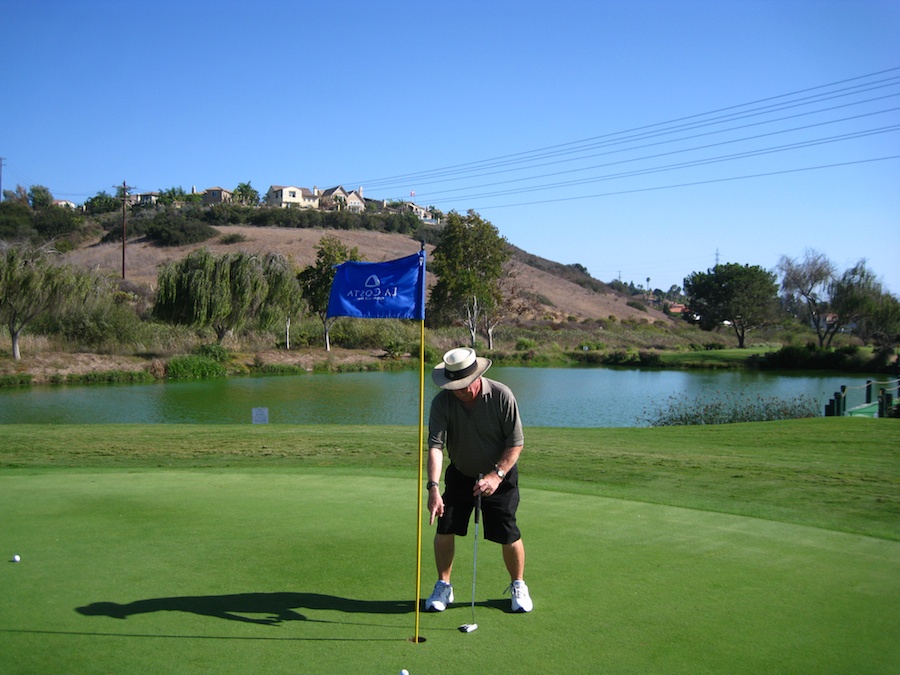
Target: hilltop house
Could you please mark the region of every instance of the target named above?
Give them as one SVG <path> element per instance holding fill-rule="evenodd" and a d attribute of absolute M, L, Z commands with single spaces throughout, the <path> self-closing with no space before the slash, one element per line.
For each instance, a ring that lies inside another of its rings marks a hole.
<path fill-rule="evenodd" d="M 410 202 L 405 202 L 403 207 L 413 212 L 421 221 L 433 221 L 433 215 L 431 211 L 417 204 Z"/>
<path fill-rule="evenodd" d="M 339 185 L 322 191 L 316 185 L 311 189 L 289 185 L 270 185 L 263 201 L 265 206 L 276 208 L 298 208 L 322 210 L 344 210 L 354 213 L 363 213 L 368 209 L 382 212 L 389 211 L 409 211 L 425 222 L 437 222 L 429 209 L 410 202 L 404 202 L 399 206 L 389 207 L 387 200 L 375 200 L 363 198 L 363 187 L 348 192 L 344 187 Z M 210 190 L 221 190 L 221 188 L 213 188 Z"/>
<path fill-rule="evenodd" d="M 158 192 L 149 192 L 145 193 L 142 193 L 132 196 L 132 203 L 143 206 L 148 206 L 157 204 L 159 199 L 160 193 Z"/>
<path fill-rule="evenodd" d="M 280 208 L 294 208 L 315 209 L 319 208 L 319 197 L 317 193 L 309 190 L 308 188 L 292 186 L 278 186 L 272 185 L 269 189 L 265 197 L 265 203 L 267 206 Z"/>
<path fill-rule="evenodd" d="M 206 189 L 202 194 L 202 204 L 205 206 L 216 204 L 231 203 L 233 198 L 233 192 L 224 189 L 220 187 L 214 187 Z"/>
<path fill-rule="evenodd" d="M 320 199 L 320 203 L 331 204 L 338 210 L 347 210 L 351 212 L 360 213 L 365 211 L 366 204 L 362 194 L 362 187 L 349 193 L 341 186 L 337 186 L 320 192 L 315 188 L 316 193 Z"/>

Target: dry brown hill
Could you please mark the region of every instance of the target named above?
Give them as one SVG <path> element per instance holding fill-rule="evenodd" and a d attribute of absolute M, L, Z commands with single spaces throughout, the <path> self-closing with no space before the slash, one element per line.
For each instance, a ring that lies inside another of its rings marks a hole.
<path fill-rule="evenodd" d="M 222 236 L 204 243 L 178 247 L 161 247 L 145 240 L 129 241 L 125 248 L 125 276 L 132 282 L 152 288 L 156 284 L 158 268 L 164 263 L 182 258 L 192 250 L 205 246 L 217 254 L 239 250 L 259 253 L 276 252 L 283 254 L 301 267 L 314 263 L 316 245 L 325 234 L 336 236 L 348 247 L 357 247 L 366 260 L 375 262 L 396 258 L 416 252 L 420 246 L 408 236 L 360 230 L 337 230 L 270 228 L 243 226 L 216 226 L 221 235 L 240 234 L 245 238 L 241 243 L 223 244 Z M 517 260 L 517 278 L 520 285 L 534 296 L 546 302 L 539 312 L 540 316 L 562 321 L 572 316 L 582 319 L 603 319 L 613 316 L 620 320 L 632 318 L 669 322 L 669 317 L 657 310 L 640 311 L 626 304 L 628 298 L 609 289 L 602 291 L 590 290 L 544 270 L 552 268 L 552 263 L 541 269 Z M 66 258 L 71 262 L 120 276 L 122 271 L 122 245 L 93 243 L 70 252 Z"/>

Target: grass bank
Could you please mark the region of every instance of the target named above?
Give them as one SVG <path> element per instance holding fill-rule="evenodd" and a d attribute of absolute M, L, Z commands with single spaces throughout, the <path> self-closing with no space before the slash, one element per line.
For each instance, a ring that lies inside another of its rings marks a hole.
<path fill-rule="evenodd" d="M 857 533 L 900 541 L 900 421 L 853 418 L 816 418 L 777 422 L 665 428 L 566 429 L 529 428 L 521 467 L 530 486 L 755 517 Z M 0 471 L 63 469 L 244 469 L 248 470 L 321 469 L 389 476 L 407 476 L 418 467 L 416 429 L 408 427 L 247 425 L 0 425 Z"/>

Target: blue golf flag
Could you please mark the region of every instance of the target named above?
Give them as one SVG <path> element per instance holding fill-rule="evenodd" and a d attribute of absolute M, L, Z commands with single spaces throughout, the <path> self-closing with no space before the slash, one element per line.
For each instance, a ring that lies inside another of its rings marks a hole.
<path fill-rule="evenodd" d="M 425 319 L 425 250 L 418 253 L 403 258 L 379 263 L 348 261 L 337 266 L 331 289 L 327 311 L 327 317 L 344 316 L 362 318 Z"/>

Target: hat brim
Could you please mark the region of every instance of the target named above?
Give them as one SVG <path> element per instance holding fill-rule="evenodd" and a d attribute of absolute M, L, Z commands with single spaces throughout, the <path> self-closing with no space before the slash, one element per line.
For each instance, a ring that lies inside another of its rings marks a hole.
<path fill-rule="evenodd" d="M 434 367 L 432 373 L 432 380 L 438 387 L 448 390 L 457 390 L 466 388 L 491 367 L 492 361 L 484 357 L 476 357 L 477 366 L 473 373 L 463 378 L 453 379 L 447 377 L 445 365 L 443 362 Z"/>

